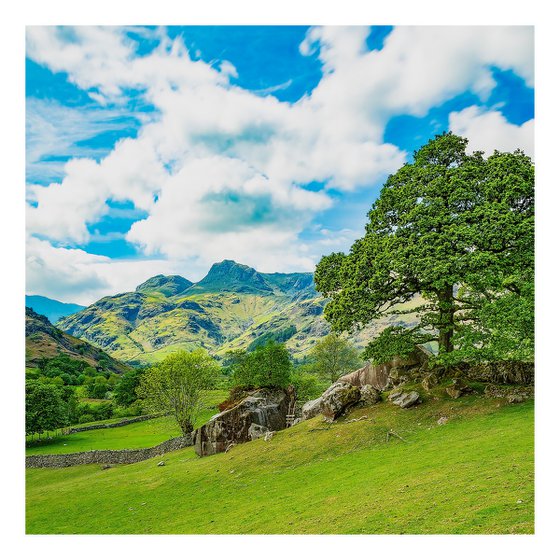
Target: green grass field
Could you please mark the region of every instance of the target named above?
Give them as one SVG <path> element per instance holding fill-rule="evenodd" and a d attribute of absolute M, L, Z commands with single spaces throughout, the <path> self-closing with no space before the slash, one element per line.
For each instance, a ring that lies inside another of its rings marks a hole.
<path fill-rule="evenodd" d="M 28 437 L 27 455 L 38 454 L 60 454 L 92 450 L 96 449 L 101 450 L 110 449 L 114 450 L 129 449 L 154 446 L 168 439 L 182 435 L 181 432 L 173 417 L 167 416 L 127 425 L 122 427 L 101 429 L 75 433 L 63 436 L 61 435 L 49 440 L 30 442 Z M 218 412 L 217 404 L 227 398 L 227 391 L 216 390 L 209 392 L 207 399 L 207 407 L 200 415 L 197 422 L 197 426 L 204 424 L 210 417 Z M 109 423 L 118 421 L 118 419 L 110 419 L 102 422 Z"/>
<path fill-rule="evenodd" d="M 534 529 L 533 465 L 533 401 L 515 405 L 471 395 L 454 401 L 443 397 L 404 411 L 386 403 L 353 411 L 348 419 L 369 418 L 346 424 L 347 418 L 328 426 L 318 417 L 276 434 L 270 442 L 260 440 L 234 447 L 229 453 L 203 458 L 196 457 L 192 448 L 165 455 L 165 467 L 156 466 L 161 458 L 105 470 L 96 465 L 57 469 L 27 469 L 27 533 L 233 533 L 254 534 L 309 533 L 364 533 L 417 534 L 458 533 L 532 533 Z M 443 415 L 449 416 L 449 423 L 438 427 L 437 420 Z M 406 441 L 387 437 L 388 430 L 393 430 Z"/>

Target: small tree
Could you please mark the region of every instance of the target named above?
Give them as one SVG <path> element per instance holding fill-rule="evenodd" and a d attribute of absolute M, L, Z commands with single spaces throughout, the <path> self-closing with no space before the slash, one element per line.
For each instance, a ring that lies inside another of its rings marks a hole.
<path fill-rule="evenodd" d="M 356 370 L 362 365 L 358 352 L 348 341 L 333 333 L 331 333 L 326 336 L 314 346 L 310 353 L 311 363 L 311 368 L 320 377 L 327 378 L 332 384 L 343 374 Z"/>
<path fill-rule="evenodd" d="M 137 392 L 138 396 L 143 399 L 147 408 L 154 411 L 168 411 L 172 413 L 180 427 L 184 436 L 192 431 L 197 418 L 204 405 L 204 392 L 214 386 L 219 372 L 219 366 L 204 350 L 200 349 L 192 352 L 178 351 L 152 367 L 142 374 Z"/>
<path fill-rule="evenodd" d="M 36 433 L 41 434 L 46 431 L 50 431 L 62 427 L 68 423 L 68 404 L 64 401 L 61 388 L 51 383 L 43 383 L 36 381 L 28 381 L 26 384 L 26 434 L 28 435 Z"/>
<path fill-rule="evenodd" d="M 231 356 L 232 361 L 231 366 L 233 370 L 233 386 L 246 388 L 267 387 L 285 388 L 290 384 L 291 362 L 290 355 L 284 344 L 268 341 L 264 346 L 257 347 L 253 352 L 237 352 Z"/>

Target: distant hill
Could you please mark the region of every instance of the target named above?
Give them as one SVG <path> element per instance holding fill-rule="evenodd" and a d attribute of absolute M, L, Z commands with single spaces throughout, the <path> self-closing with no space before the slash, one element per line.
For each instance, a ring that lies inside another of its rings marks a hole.
<path fill-rule="evenodd" d="M 95 344 L 120 360 L 132 363 L 151 363 L 178 349 L 192 349 L 202 347 L 215 354 L 222 355 L 229 350 L 254 347 L 270 339 L 284 342 L 296 358 L 305 355 L 315 343 L 329 332 L 330 328 L 322 315 L 326 301 L 315 289 L 312 273 L 261 273 L 250 267 L 231 260 L 225 260 L 212 266 L 204 278 L 195 284 L 179 276 L 154 276 L 138 286 L 135 291 L 105 297 L 84 309 L 58 322 L 57 326 L 70 334 Z M 414 315 L 399 315 L 376 323 L 351 339 L 357 346 L 364 346 L 374 333 L 390 324 L 409 324 L 417 321 Z M 410 309 L 418 303 L 411 302 Z"/>
<path fill-rule="evenodd" d="M 72 303 L 65 303 L 39 295 L 25 295 L 26 307 L 30 307 L 37 313 L 46 316 L 51 323 L 55 323 L 61 318 L 77 312 L 85 308 L 85 306 Z"/>
<path fill-rule="evenodd" d="M 125 372 L 131 368 L 112 357 L 102 350 L 93 346 L 87 342 L 74 337 L 53 326 L 46 316 L 37 313 L 27 306 L 25 311 L 26 357 L 26 367 L 37 367 L 42 358 L 51 358 L 62 352 L 74 359 L 84 361 L 96 368 L 120 374 Z"/>

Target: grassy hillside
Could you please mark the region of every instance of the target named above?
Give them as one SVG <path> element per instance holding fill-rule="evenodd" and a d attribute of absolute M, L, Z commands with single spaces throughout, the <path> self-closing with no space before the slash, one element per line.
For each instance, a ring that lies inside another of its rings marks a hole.
<path fill-rule="evenodd" d="M 480 533 L 533 533 L 533 402 L 507 406 L 503 401 L 470 395 L 455 401 L 441 397 L 405 411 L 386 403 L 354 411 L 345 419 L 327 426 L 318 417 L 276 434 L 270 442 L 260 440 L 234 447 L 229 453 L 198 459 L 191 448 L 166 455 L 166 467 L 156 467 L 161 458 L 105 470 L 96 465 L 58 469 L 27 469 L 27 533 Z M 394 430 L 406 441 L 387 437 L 388 430 Z M 449 423 L 439 426 L 436 420 L 445 414 Z M 368 419 L 346 423 L 366 415 Z"/>
<path fill-rule="evenodd" d="M 41 454 L 59 454 L 95 450 L 110 449 L 114 450 L 123 449 L 130 449 L 154 446 L 168 439 L 180 436 L 181 432 L 175 420 L 171 417 L 167 416 L 127 425 L 122 427 L 101 429 L 57 436 L 51 440 L 32 441 L 30 436 L 27 437 L 26 455 Z M 218 413 L 217 405 L 227 397 L 227 391 L 214 390 L 209 392 L 207 399 L 206 409 L 202 411 L 196 423 L 197 427 L 207 422 L 214 414 Z M 105 420 L 105 424 L 111 421 Z"/>
<path fill-rule="evenodd" d="M 304 356 L 317 340 L 329 333 L 329 326 L 322 315 L 326 301 L 314 289 L 312 273 L 277 274 L 262 274 L 249 267 L 228 260 L 213 266 L 206 277 L 195 285 L 180 277 L 157 276 L 141 284 L 135 291 L 104 298 L 59 323 L 60 328 L 103 349 L 119 360 L 141 363 L 154 363 L 175 350 L 202 347 L 221 356 L 229 350 L 248 347 L 265 334 L 286 342 L 287 346 L 296 357 Z M 360 347 L 365 345 L 374 334 L 390 324 L 409 324 L 417 322 L 414 313 L 377 321 L 354 337 L 353 342 Z M 407 305 L 410 310 L 419 303 L 415 301 Z M 287 340 L 282 336 L 288 331 L 291 335 Z"/>
<path fill-rule="evenodd" d="M 26 307 L 26 367 L 31 368 L 37 367 L 43 358 L 52 358 L 61 353 L 66 355 L 73 359 L 83 361 L 94 367 L 110 371 L 119 374 L 128 371 L 129 367 L 110 356 L 104 351 L 84 341 L 68 334 L 53 326 L 45 316 L 38 314 L 30 308 Z"/>

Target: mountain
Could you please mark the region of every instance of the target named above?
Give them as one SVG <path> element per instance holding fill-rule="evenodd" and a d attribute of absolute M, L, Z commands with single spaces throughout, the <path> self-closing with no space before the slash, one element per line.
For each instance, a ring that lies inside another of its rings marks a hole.
<path fill-rule="evenodd" d="M 72 303 L 65 303 L 42 296 L 38 295 L 26 295 L 25 300 L 26 307 L 30 307 L 37 313 L 46 316 L 51 323 L 55 323 L 61 318 L 72 314 L 84 309 L 84 306 Z"/>
<path fill-rule="evenodd" d="M 239 264 L 231 260 L 225 260 L 221 262 L 213 264 L 206 276 L 189 290 L 190 293 L 205 293 L 228 292 L 254 294 L 269 294 L 273 292 L 273 288 L 268 284 L 262 274 L 248 266 Z"/>
<path fill-rule="evenodd" d="M 315 289 L 312 273 L 261 273 L 250 267 L 228 260 L 212 265 L 205 278 L 193 284 L 181 277 L 156 276 L 147 280 L 134 291 L 105 297 L 77 313 L 58 322 L 57 326 L 72 335 L 98 346 L 117 359 L 132 363 L 152 363 L 179 349 L 191 350 L 202 346 L 216 355 L 223 355 L 229 350 L 254 347 L 269 339 L 285 342 L 294 356 L 300 357 L 306 354 L 317 341 L 328 333 L 330 329 L 322 314 L 327 301 Z M 399 315 L 376 323 L 351 338 L 357 346 L 363 347 L 374 334 L 389 324 L 408 324 L 417 320 L 414 315 Z M 409 308 L 418 304 L 414 301 Z"/>
<path fill-rule="evenodd" d="M 176 275 L 167 276 L 161 275 L 157 275 L 140 284 L 136 289 L 137 292 L 148 293 L 158 293 L 168 297 L 174 296 L 182 293 L 194 283 L 180 276 Z"/>
<path fill-rule="evenodd" d="M 36 313 L 31 307 L 26 307 L 25 314 L 26 356 L 26 367 L 37 367 L 42 358 L 51 358 L 60 353 L 66 354 L 73 359 L 84 361 L 94 367 L 120 374 L 128 371 L 129 367 L 110 356 L 102 350 L 93 346 L 87 342 L 74 337 L 53 326 L 46 316 Z"/>

